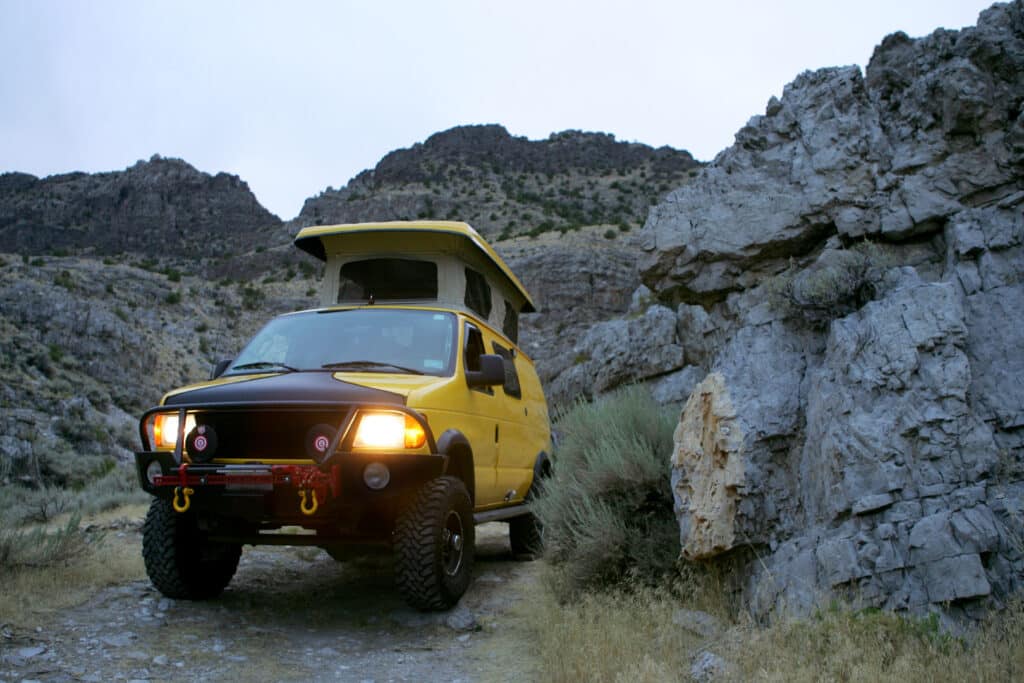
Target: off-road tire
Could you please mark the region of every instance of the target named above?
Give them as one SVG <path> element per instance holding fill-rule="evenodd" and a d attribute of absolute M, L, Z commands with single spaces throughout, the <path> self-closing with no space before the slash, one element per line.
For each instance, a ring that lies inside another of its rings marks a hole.
<path fill-rule="evenodd" d="M 475 551 L 475 533 L 471 500 L 463 482 L 455 477 L 441 476 L 427 483 L 418 493 L 414 501 L 398 518 L 395 530 L 395 574 L 397 586 L 406 601 L 415 608 L 423 611 L 448 609 L 457 603 L 468 587 L 470 582 Z M 454 547 L 454 535 L 461 530 L 461 542 L 458 552 Z"/>
<path fill-rule="evenodd" d="M 528 514 L 513 518 L 509 520 L 509 537 L 512 554 L 518 559 L 534 559 L 542 554 L 543 550 L 542 531 L 542 525 L 533 513 Z"/>
<path fill-rule="evenodd" d="M 516 559 L 532 560 L 540 556 L 543 552 L 542 523 L 532 512 L 509 520 L 509 536 L 511 551 Z M 545 467 L 540 473 L 529 490 L 524 502 L 529 505 L 541 494 L 543 481 L 549 474 L 549 470 Z"/>
<path fill-rule="evenodd" d="M 148 576 L 156 588 L 165 596 L 176 599 L 202 600 L 217 597 L 228 584 L 236 571 L 241 552 L 240 544 L 217 543 L 209 541 L 199 527 L 194 512 L 176 513 L 169 500 L 155 499 L 151 503 L 143 528 L 143 556 Z"/>

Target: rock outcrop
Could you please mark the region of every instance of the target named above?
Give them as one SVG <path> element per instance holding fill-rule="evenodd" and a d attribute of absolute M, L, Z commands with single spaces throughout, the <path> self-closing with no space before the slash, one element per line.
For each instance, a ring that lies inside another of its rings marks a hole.
<path fill-rule="evenodd" d="M 268 241 L 282 222 L 260 205 L 243 180 L 223 172 L 214 176 L 198 171 L 182 160 L 157 157 L 142 161 L 123 171 L 96 174 L 72 173 L 41 178 L 22 173 L 0 174 L 0 251 L 26 254 L 67 253 L 119 254 L 124 252 L 157 257 L 168 255 L 192 259 L 221 258 L 252 249 L 255 242 Z"/>
<path fill-rule="evenodd" d="M 651 360 L 672 356 L 675 368 L 699 368 L 703 379 L 690 394 L 681 415 L 671 466 L 685 559 L 727 559 L 742 567 L 742 594 L 756 616 L 809 611 L 838 595 L 870 606 L 975 617 L 981 608 L 1000 604 L 1024 584 L 1024 215 L 1024 8 L 1019 0 L 984 11 L 976 27 L 915 39 L 892 34 L 877 48 L 863 76 L 856 66 L 803 73 L 737 134 L 735 144 L 720 154 L 692 183 L 670 194 L 652 212 L 642 233 L 641 279 L 655 299 L 646 313 L 595 326 L 583 340 L 611 329 L 625 341 L 674 310 L 676 324 L 657 327 L 660 340 L 643 348 L 644 363 L 629 363 L 608 382 L 591 373 L 593 391 L 627 379 L 651 379 Z"/>

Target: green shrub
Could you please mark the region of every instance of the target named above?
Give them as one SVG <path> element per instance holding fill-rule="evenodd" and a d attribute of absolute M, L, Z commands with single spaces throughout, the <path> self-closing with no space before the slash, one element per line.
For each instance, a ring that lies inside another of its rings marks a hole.
<path fill-rule="evenodd" d="M 72 292 L 75 288 L 75 284 L 70 272 L 66 270 L 62 270 L 61 272 L 54 276 L 53 283 L 62 287 Z"/>
<path fill-rule="evenodd" d="M 181 293 L 177 291 L 173 291 L 165 295 L 164 302 L 171 305 L 175 305 L 180 303 L 182 299 Z"/>
<path fill-rule="evenodd" d="M 785 315 L 799 317 L 813 324 L 826 324 L 832 320 L 842 317 L 858 309 L 873 296 L 873 280 L 877 275 L 877 256 L 873 247 L 868 245 L 858 249 L 825 251 L 814 263 L 800 270 L 793 261 L 787 270 L 765 282 L 764 291 L 770 306 Z"/>
<path fill-rule="evenodd" d="M 242 301 L 242 305 L 245 309 L 252 310 L 256 310 L 261 307 L 265 299 L 265 294 L 258 287 L 251 285 L 246 285 L 241 289 Z"/>
<path fill-rule="evenodd" d="M 579 403 L 556 422 L 562 438 L 555 455 L 553 472 L 534 508 L 543 525 L 548 557 L 554 569 L 551 575 L 553 589 L 565 600 L 584 589 L 609 585 L 628 579 L 642 583 L 656 583 L 674 570 L 679 551 L 679 531 L 673 511 L 668 458 L 672 450 L 675 415 L 656 403 L 645 388 L 633 386 L 601 398 L 590 404 Z"/>
<path fill-rule="evenodd" d="M 46 523 L 56 516 L 73 508 L 74 493 L 61 487 L 44 485 L 38 488 L 32 488 L 15 485 L 0 486 L 0 516 L 8 528 L 27 523 Z"/>
<path fill-rule="evenodd" d="M 63 349 L 59 345 L 51 343 L 48 347 L 48 354 L 51 361 L 58 363 L 62 360 L 63 356 Z"/>

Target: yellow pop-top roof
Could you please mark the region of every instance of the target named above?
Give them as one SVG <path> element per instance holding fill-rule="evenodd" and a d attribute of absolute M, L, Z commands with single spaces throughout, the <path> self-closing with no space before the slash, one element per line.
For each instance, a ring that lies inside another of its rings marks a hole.
<path fill-rule="evenodd" d="M 326 249 L 322 238 L 328 237 L 336 239 L 351 235 L 370 233 L 392 232 L 396 233 L 405 232 L 421 235 L 428 233 L 436 233 L 455 236 L 464 240 L 496 266 L 501 273 L 526 301 L 521 312 L 534 312 L 536 309 L 531 297 L 519 280 L 503 260 L 475 229 L 465 222 L 449 221 L 390 221 L 320 226 L 312 226 L 301 229 L 293 242 L 296 246 L 322 261 L 326 261 Z"/>

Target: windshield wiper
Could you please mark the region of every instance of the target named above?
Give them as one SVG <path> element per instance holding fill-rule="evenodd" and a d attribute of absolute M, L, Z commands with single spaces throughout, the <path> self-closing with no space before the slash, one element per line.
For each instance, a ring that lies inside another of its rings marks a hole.
<path fill-rule="evenodd" d="M 257 361 L 234 366 L 230 368 L 231 371 L 248 369 L 271 368 L 280 368 L 289 372 L 296 372 L 300 371 L 299 369 L 280 362 L 264 361 Z"/>
<path fill-rule="evenodd" d="M 324 369 L 346 369 L 361 370 L 380 371 L 381 368 L 393 368 L 405 373 L 419 375 L 424 375 L 425 373 L 419 370 L 392 363 L 368 360 L 352 360 L 350 361 L 345 361 L 326 363 L 320 367 Z"/>

